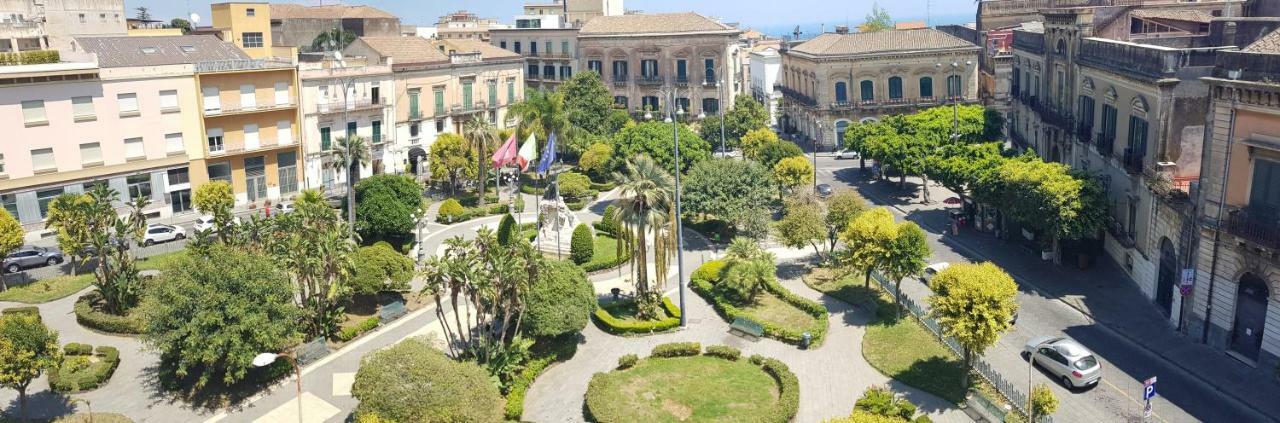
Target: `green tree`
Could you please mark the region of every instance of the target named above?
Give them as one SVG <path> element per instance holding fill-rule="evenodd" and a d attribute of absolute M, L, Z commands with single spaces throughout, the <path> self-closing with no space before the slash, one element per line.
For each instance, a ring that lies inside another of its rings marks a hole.
<path fill-rule="evenodd" d="M 744 157 L 756 161 L 763 161 L 759 153 L 768 145 L 777 143 L 780 141 L 776 133 L 767 128 L 759 128 L 748 131 L 740 138 L 741 149 Z"/>
<path fill-rule="evenodd" d="M 484 370 L 473 363 L 456 361 L 432 347 L 429 340 L 421 337 L 413 337 L 387 348 L 370 353 L 362 361 L 351 389 L 352 395 L 360 402 L 355 411 L 358 420 L 372 414 L 386 421 L 405 422 L 502 422 L 502 398 Z"/>
<path fill-rule="evenodd" d="M 739 95 L 735 97 L 733 108 L 724 115 L 726 141 L 730 149 L 738 146 L 740 139 L 750 131 L 762 129 L 768 130 L 769 115 L 764 106 L 749 95 Z"/>
<path fill-rule="evenodd" d="M 580 265 L 591 261 L 594 254 L 594 247 L 591 228 L 584 224 L 580 224 L 572 231 L 571 242 L 571 249 L 570 256 L 573 262 Z"/>
<path fill-rule="evenodd" d="M 468 147 L 465 138 L 455 134 L 448 133 L 439 135 L 430 148 L 428 161 L 432 178 L 436 180 L 447 180 L 451 193 L 456 195 L 456 191 L 462 179 L 474 177 L 477 173 L 477 161 L 474 155 L 474 150 Z"/>
<path fill-rule="evenodd" d="M 777 163 L 786 158 L 793 157 L 802 157 L 805 155 L 803 150 L 796 144 L 789 141 L 780 141 L 778 142 L 768 143 L 758 150 L 756 154 L 757 158 L 756 160 L 769 169 L 774 169 Z"/>
<path fill-rule="evenodd" d="M 479 192 L 483 192 L 488 178 L 490 151 L 496 151 L 501 141 L 499 130 L 486 119 L 473 119 L 467 121 L 463 127 L 463 136 L 469 142 L 477 160 L 477 178 L 476 185 L 481 188 Z M 482 207 L 485 203 L 485 196 L 480 194 L 478 202 Z"/>
<path fill-rule="evenodd" d="M 660 167 L 668 172 L 674 171 L 673 132 L 671 124 L 659 122 L 644 122 L 633 126 L 629 126 L 614 134 L 613 141 L 614 150 L 613 159 L 615 163 L 611 168 L 620 169 L 623 162 L 641 155 L 647 155 Z M 679 132 L 681 161 L 680 172 L 687 172 L 694 164 L 711 158 L 711 146 L 686 126 L 682 124 L 677 127 Z"/>
<path fill-rule="evenodd" d="M 721 148 L 722 128 L 722 117 L 717 115 L 713 115 L 704 117 L 698 124 L 700 137 L 712 145 L 713 152 L 719 152 Z M 728 133 L 728 129 L 726 126 L 723 133 L 726 138 L 725 141 L 726 148 L 732 148 L 735 143 L 727 139 Z"/>
<path fill-rule="evenodd" d="M 591 192 L 590 189 L 591 182 L 589 178 L 582 174 L 574 172 L 565 172 L 556 176 L 556 183 L 560 193 L 564 198 L 579 199 L 584 199 L 589 197 Z"/>
<path fill-rule="evenodd" d="M 827 251 L 834 251 L 839 235 L 844 232 L 855 218 L 869 209 L 865 199 L 852 189 L 839 189 L 826 201 L 827 209 L 825 220 L 829 245 Z"/>
<path fill-rule="evenodd" d="M 575 73 L 571 78 L 560 85 L 558 92 L 563 96 L 565 105 L 565 113 L 570 124 L 590 134 L 605 134 L 610 133 L 609 116 L 614 102 L 613 97 L 609 90 L 601 80 L 599 75 L 593 71 Z"/>
<path fill-rule="evenodd" d="M 136 18 L 140 20 L 146 21 L 151 20 L 151 16 L 149 10 L 149 8 L 145 7 L 135 7 L 136 14 Z"/>
<path fill-rule="evenodd" d="M 884 134 L 888 132 L 896 132 L 892 125 L 892 120 L 898 120 L 901 118 L 886 118 L 886 120 L 862 122 L 853 124 L 848 127 L 844 136 L 845 148 L 855 151 L 860 152 L 860 169 L 865 169 L 866 158 L 869 153 L 867 149 L 867 140 L 871 137 Z"/>
<path fill-rule="evenodd" d="M 725 260 L 731 261 L 736 260 L 742 260 L 773 259 L 772 254 L 763 249 L 757 240 L 744 237 L 734 237 L 726 248 L 725 256 Z"/>
<path fill-rule="evenodd" d="M 891 17 L 886 10 L 879 6 L 878 3 L 873 2 L 872 9 L 866 17 L 864 22 L 858 26 L 858 32 L 877 32 L 895 30 L 895 24 Z"/>
<path fill-rule="evenodd" d="M 90 235 L 89 245 L 95 253 L 98 265 L 94 268 L 95 284 L 102 298 L 104 311 L 113 314 L 122 315 L 138 303 L 143 285 L 128 241 L 141 244 L 147 223 L 143 210 L 148 204 L 148 199 L 140 198 L 130 203 L 130 213 L 122 217 L 118 215 L 115 205 L 119 200 L 118 193 L 104 184 L 97 184 L 88 193 L 89 200 L 83 207 L 85 230 Z"/>
<path fill-rule="evenodd" d="M 336 145 L 332 152 L 334 156 L 331 167 L 338 171 L 343 172 L 346 176 L 347 205 L 346 210 L 349 228 L 355 228 L 355 205 L 357 200 L 355 191 L 352 187 L 356 187 L 360 179 L 360 169 L 371 162 L 371 154 L 367 138 L 356 135 L 350 134 L 336 139 Z"/>
<path fill-rule="evenodd" d="M 814 169 L 810 161 L 802 156 L 795 156 L 782 159 L 774 166 L 774 178 L 781 185 L 794 193 L 797 188 L 812 184 L 814 181 Z"/>
<path fill-rule="evenodd" d="M 20 223 L 6 210 L 0 208 L 0 257 L 6 256 L 24 244 L 25 231 Z"/>
<path fill-rule="evenodd" d="M 614 202 L 618 207 L 617 218 L 631 234 L 623 237 L 631 242 L 632 265 L 638 300 L 641 304 L 641 317 L 647 318 L 659 315 L 659 295 L 652 290 L 648 272 L 649 238 L 655 242 L 655 268 L 659 278 L 665 277 L 665 258 L 675 251 L 664 247 L 675 243 L 668 242 L 674 235 L 674 210 L 672 200 L 674 184 L 671 176 L 652 159 L 643 155 L 626 163 L 625 172 L 615 178 L 620 181 L 619 199 Z"/>
<path fill-rule="evenodd" d="M 810 246 L 814 249 L 816 255 L 825 260 L 827 251 L 823 247 L 827 246 L 828 230 L 825 224 L 827 212 L 822 205 L 814 201 L 797 200 L 787 201 L 784 217 L 775 224 L 775 232 L 780 242 L 784 245 L 791 248 L 804 248 Z"/>
<path fill-rule="evenodd" d="M 518 119 L 522 128 L 543 140 L 543 144 L 539 146 L 539 151 L 544 151 L 549 135 L 553 133 L 557 134 L 559 147 L 563 153 L 567 147 L 578 147 L 576 140 L 581 139 L 585 132 L 574 125 L 570 119 L 567 108 L 567 100 L 564 93 L 544 90 L 531 90 L 526 93 L 526 99 L 510 106 L 510 113 Z M 570 149 L 568 152 L 575 156 L 579 155 L 583 151 Z"/>
<path fill-rule="evenodd" d="M 1105 195 L 1100 185 L 1096 181 L 1080 176 L 1073 176 L 1066 165 L 1035 160 L 1006 160 L 997 171 L 1001 186 L 1003 210 L 1011 217 L 1042 236 L 1042 246 L 1055 250 L 1055 261 L 1060 261 L 1057 242 L 1061 239 L 1075 239 L 1096 234 L 1104 226 L 1105 212 Z"/>
<path fill-rule="evenodd" d="M 746 260 L 740 259 L 730 260 L 724 269 L 719 286 L 726 290 L 743 304 L 751 304 L 756 301 L 760 293 L 770 284 L 775 283 L 776 279 L 776 265 L 771 253 L 765 252 L 766 257 Z"/>
<path fill-rule="evenodd" d="M 174 18 L 169 22 L 169 27 L 174 28 L 181 29 L 183 34 L 186 35 L 190 33 L 192 26 L 189 20 L 179 18 Z"/>
<path fill-rule="evenodd" d="M 899 184 L 904 186 L 906 174 L 917 173 L 922 169 L 921 154 L 923 150 L 913 148 L 917 140 L 911 136 L 903 134 L 897 131 L 885 131 L 871 135 L 864 141 L 865 149 L 864 154 L 874 159 L 884 167 L 890 168 L 898 171 L 900 175 Z M 884 177 L 885 173 L 882 169 L 881 177 Z"/>
<path fill-rule="evenodd" d="M 412 233 L 417 224 L 414 216 L 422 210 L 422 185 L 411 176 L 403 175 L 383 174 L 372 176 L 361 181 L 356 187 L 355 191 L 358 205 L 356 211 L 356 228 L 364 237 L 373 239 L 396 238 Z"/>
<path fill-rule="evenodd" d="M 852 220 L 841 235 L 846 247 L 842 255 L 842 261 L 845 266 L 864 272 L 864 286 L 869 287 L 871 272 L 881 269 L 886 261 L 889 250 L 889 244 L 896 238 L 896 224 L 892 215 L 886 208 L 876 208 L 860 214 Z"/>
<path fill-rule="evenodd" d="M 586 325 L 597 306 L 597 300 L 593 285 L 589 282 L 583 269 L 563 261 L 547 260 L 542 263 L 537 279 L 533 280 L 525 297 L 525 328 L 527 334 L 536 337 L 552 337 L 564 334 L 581 331 Z"/>
<path fill-rule="evenodd" d="M 886 276 L 895 283 L 895 303 L 899 318 L 901 318 L 901 281 L 905 278 L 919 274 L 926 265 L 925 259 L 931 254 L 924 231 L 912 222 L 903 222 L 895 227 L 895 234 L 886 251 L 885 260 L 881 269 Z"/>
<path fill-rule="evenodd" d="M 962 200 L 969 198 L 977 187 L 993 173 L 999 169 L 1005 159 L 1001 154 L 1001 146 L 997 143 L 950 145 L 941 149 L 938 154 L 931 157 L 929 167 L 934 179 L 953 192 L 960 196 Z"/>
<path fill-rule="evenodd" d="M 369 247 L 362 247 L 355 251 L 352 261 L 354 265 L 351 280 L 352 291 L 354 295 L 369 297 L 384 291 L 403 291 L 409 289 L 409 283 L 415 272 L 415 264 L 413 260 L 397 251 L 389 244 L 385 242 L 379 242 Z"/>
<path fill-rule="evenodd" d="M 43 370 L 56 367 L 62 358 L 57 332 L 49 329 L 42 323 L 38 315 L 16 313 L 3 315 L 0 319 L 0 386 L 18 391 L 18 414 L 25 422 L 26 414 L 26 392 L 31 382 L 41 374 Z"/>
<path fill-rule="evenodd" d="M 1033 422 L 1042 420 L 1046 417 L 1050 416 L 1055 413 L 1059 405 L 1059 401 L 1048 386 L 1044 384 L 1036 384 L 1033 388 L 1031 394 L 1031 418 L 1029 420 Z"/>
<path fill-rule="evenodd" d="M 270 236 L 258 237 L 258 243 L 276 259 L 279 266 L 287 271 L 296 289 L 293 297 L 298 308 L 302 309 L 302 328 L 308 337 L 329 336 L 336 333 L 343 317 L 341 304 L 351 295 L 350 280 L 354 271 L 353 257 L 357 243 L 348 237 L 349 230 L 347 225 L 333 209 L 323 204 L 309 204 L 297 204 L 294 212 L 278 216 L 270 221 Z"/>
<path fill-rule="evenodd" d="M 768 207 L 776 189 L 772 173 L 758 162 L 718 158 L 714 158 L 692 166 L 682 183 L 682 206 L 685 213 L 712 216 L 730 224 L 738 233 L 758 239 L 767 233 Z"/>
<path fill-rule="evenodd" d="M 358 38 L 358 34 L 354 32 L 346 31 L 342 28 L 336 27 L 322 32 L 313 39 L 310 48 L 310 52 L 340 51 L 344 49 L 352 43 Z"/>
<path fill-rule="evenodd" d="M 899 397 L 886 387 L 873 386 L 866 390 L 863 394 L 855 403 L 854 411 L 860 411 L 880 416 L 895 418 L 902 422 L 907 422 L 911 420 L 917 411 L 917 407 L 908 401 Z"/>
<path fill-rule="evenodd" d="M 192 195 L 193 204 L 200 213 L 212 216 L 214 225 L 220 237 L 224 239 L 234 218 L 232 211 L 235 204 L 235 197 L 230 183 L 226 181 L 210 181 L 197 187 Z"/>
<path fill-rule="evenodd" d="M 504 246 L 509 246 L 511 242 L 519 238 L 519 236 L 516 232 L 517 229 L 515 220 L 509 212 L 508 214 L 504 215 L 499 224 L 497 231 L 497 239 L 499 243 Z"/>
<path fill-rule="evenodd" d="M 613 150 L 611 146 L 605 143 L 595 143 L 584 152 L 579 161 L 579 167 L 584 171 L 598 179 L 603 177 L 610 170 L 608 167 L 612 159 Z"/>
<path fill-rule="evenodd" d="M 88 222 L 89 218 L 86 214 L 90 209 L 92 199 L 87 194 L 75 194 L 68 193 L 57 196 L 49 203 L 45 223 L 45 228 L 57 231 L 57 240 L 59 248 L 71 258 L 73 276 L 78 271 L 80 261 L 90 250 L 90 241 L 92 234 L 88 232 Z"/>
<path fill-rule="evenodd" d="M 930 315 L 938 321 L 945 335 L 952 337 L 963 347 L 963 362 L 966 370 L 962 374 L 962 387 L 969 388 L 969 374 L 972 368 L 972 358 L 976 355 L 981 355 L 998 340 L 1000 336 L 1010 328 L 1012 317 L 1019 307 L 1016 301 L 1017 286 L 1012 277 L 992 263 L 986 262 L 978 264 L 955 264 L 940 272 L 930 280 L 929 286 L 935 294 L 928 299 L 931 308 Z"/>

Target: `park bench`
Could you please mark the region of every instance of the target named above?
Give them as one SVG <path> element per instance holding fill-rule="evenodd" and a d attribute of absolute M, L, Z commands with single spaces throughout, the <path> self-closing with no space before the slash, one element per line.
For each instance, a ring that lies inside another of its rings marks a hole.
<path fill-rule="evenodd" d="M 764 332 L 763 328 L 761 324 L 750 319 L 742 317 L 736 317 L 730 327 L 730 333 L 737 332 L 742 335 L 752 337 L 757 339 L 763 336 Z"/>

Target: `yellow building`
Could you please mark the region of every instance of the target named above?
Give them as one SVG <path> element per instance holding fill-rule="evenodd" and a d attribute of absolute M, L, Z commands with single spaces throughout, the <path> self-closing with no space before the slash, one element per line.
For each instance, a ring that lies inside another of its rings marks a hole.
<path fill-rule="evenodd" d="M 234 2 L 216 3 L 211 5 L 212 21 L 212 26 L 223 33 L 222 39 L 232 43 L 239 47 L 252 58 L 260 59 L 274 56 L 271 28 L 271 21 L 270 4 L 264 0 L 260 2 Z"/>

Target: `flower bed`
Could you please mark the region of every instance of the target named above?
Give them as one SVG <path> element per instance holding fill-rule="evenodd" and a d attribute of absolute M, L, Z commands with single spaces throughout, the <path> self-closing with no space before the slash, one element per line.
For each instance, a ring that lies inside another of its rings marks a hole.
<path fill-rule="evenodd" d="M 765 336 L 791 344 L 800 345 L 803 341 L 803 333 L 808 332 L 811 336 L 811 348 L 821 345 L 828 329 L 828 314 L 826 308 L 817 302 L 798 296 L 776 282 L 766 284 L 765 291 L 779 300 L 779 304 L 772 304 L 772 299 L 767 298 L 759 302 L 768 306 L 787 306 L 792 307 L 812 317 L 813 323 L 800 327 L 780 323 L 763 314 L 760 307 L 753 311 L 750 307 L 742 307 L 716 290 L 714 286 L 718 281 L 719 268 L 723 268 L 724 264 L 717 259 L 704 264 L 694 271 L 690 279 L 690 288 L 710 302 L 721 317 L 729 323 L 739 317 L 746 318 L 761 324 Z"/>
<path fill-rule="evenodd" d="M 344 328 L 337 334 L 337 339 L 342 342 L 346 342 L 358 337 L 358 336 L 375 328 L 381 323 L 380 316 L 372 316 L 362 321 L 358 324 Z"/>
<path fill-rule="evenodd" d="M 633 307 L 635 303 L 628 301 L 617 302 L 598 307 L 593 315 L 603 330 L 617 335 L 636 334 L 647 334 L 672 330 L 679 326 L 681 313 L 680 309 L 673 304 L 670 299 L 663 297 L 663 307 L 668 316 L 660 320 L 639 320 L 626 317 L 627 307 Z"/>
<path fill-rule="evenodd" d="M 95 349 L 91 346 L 86 344 L 71 343 L 64 347 L 65 356 L 61 364 L 48 372 L 49 386 L 57 392 L 75 393 L 95 389 L 106 383 L 110 378 L 119 364 L 119 353 L 116 348 L 108 346 L 100 346 Z"/>
<path fill-rule="evenodd" d="M 119 334 L 141 334 L 144 329 L 144 323 L 139 316 L 132 314 L 121 316 L 107 313 L 99 309 L 98 304 L 102 299 L 98 291 L 93 291 L 80 297 L 74 305 L 74 310 L 77 322 L 84 327 L 104 332 Z"/>

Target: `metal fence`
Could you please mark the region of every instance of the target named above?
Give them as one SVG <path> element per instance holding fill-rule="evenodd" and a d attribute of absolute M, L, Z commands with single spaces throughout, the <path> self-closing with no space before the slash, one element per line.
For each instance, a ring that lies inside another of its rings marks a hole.
<path fill-rule="evenodd" d="M 1027 396 L 1012 383 L 1001 375 L 989 364 L 980 358 L 974 357 L 973 369 L 984 379 L 994 386 L 999 393 L 1020 412 L 1026 415 Z M 939 323 L 930 316 L 927 311 L 914 300 L 905 294 L 901 296 L 901 304 L 951 350 L 957 356 L 963 358 L 964 350 L 962 345 L 954 339 L 945 335 Z M 872 272 L 873 279 L 884 289 L 892 295 L 897 296 L 896 287 L 892 282 L 877 272 Z M 1041 422 L 1052 423 L 1051 418 L 1036 419 Z M 976 396 L 982 396 L 979 392 Z M 989 401 L 983 397 L 983 401 Z"/>

